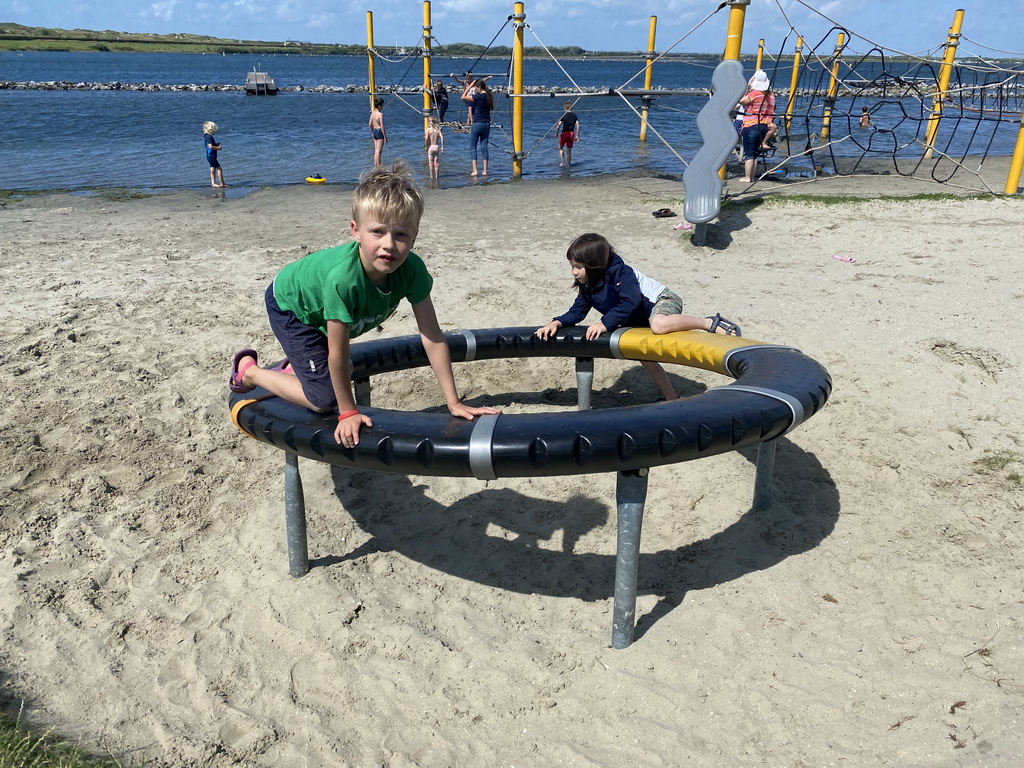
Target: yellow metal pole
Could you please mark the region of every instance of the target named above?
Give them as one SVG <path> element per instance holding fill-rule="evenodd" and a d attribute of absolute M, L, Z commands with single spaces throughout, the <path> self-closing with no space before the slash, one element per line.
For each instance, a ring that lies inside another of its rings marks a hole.
<path fill-rule="evenodd" d="M 750 0 L 726 0 L 730 8 L 727 29 L 727 38 L 722 60 L 740 60 L 741 49 L 746 7 L 749 5 Z M 726 179 L 726 168 L 724 164 L 719 170 L 720 179 Z"/>
<path fill-rule="evenodd" d="M 741 51 L 742 39 L 746 8 L 751 0 L 726 0 L 730 8 L 728 23 L 727 37 L 723 60 L 739 60 Z"/>
<path fill-rule="evenodd" d="M 762 67 L 765 40 L 761 38 L 758 45 L 758 50 L 756 62 L 756 69 L 762 69 Z"/>
<path fill-rule="evenodd" d="M 965 12 L 962 8 L 955 11 L 953 24 L 948 32 L 946 47 L 940 70 L 936 91 L 933 96 L 931 115 L 926 131 L 925 144 L 925 160 L 932 157 L 944 103 L 950 80 Z"/>
<path fill-rule="evenodd" d="M 657 20 L 657 16 L 650 16 L 649 21 L 649 30 L 644 82 L 644 89 L 648 91 L 652 88 L 653 65 L 655 54 L 655 47 Z M 640 142 L 646 141 L 648 124 L 648 119 L 651 103 L 651 95 L 645 94 L 641 99 L 641 115 Z"/>
<path fill-rule="evenodd" d="M 1016 194 L 1021 181 L 1022 171 L 1024 171 L 1024 114 L 1022 114 L 1021 121 L 1021 125 L 1019 129 L 1014 151 L 1011 161 L 1010 169 L 1004 189 L 1004 194 Z"/>
<path fill-rule="evenodd" d="M 373 29 L 373 12 L 366 12 L 367 36 L 368 76 L 368 84 L 371 112 L 373 108 L 373 103 L 376 96 L 375 67 L 375 59 Z"/>
<path fill-rule="evenodd" d="M 514 26 L 513 67 L 513 112 L 512 116 L 513 128 L 513 178 L 521 178 L 522 174 L 523 146 L 523 79 L 525 8 L 524 3 L 517 1 L 514 5 L 513 22 Z"/>
<path fill-rule="evenodd" d="M 787 136 L 789 136 L 796 98 L 799 76 L 799 71 L 802 59 L 803 41 L 802 36 L 798 36 L 794 56 L 790 87 L 787 104 L 785 120 L 785 127 Z"/>
<path fill-rule="evenodd" d="M 832 60 L 829 86 L 827 91 L 820 139 L 823 146 L 827 143 L 830 126 L 831 117 L 838 90 L 838 77 L 842 54 L 845 44 L 845 34 L 841 31 L 837 36 L 837 41 Z"/>
<path fill-rule="evenodd" d="M 430 0 L 424 0 L 423 7 L 423 71 L 424 75 L 423 86 L 423 123 L 425 132 L 429 124 L 429 117 L 432 113 L 432 93 L 431 68 L 431 43 L 432 39 L 431 32 L 431 7 Z"/>

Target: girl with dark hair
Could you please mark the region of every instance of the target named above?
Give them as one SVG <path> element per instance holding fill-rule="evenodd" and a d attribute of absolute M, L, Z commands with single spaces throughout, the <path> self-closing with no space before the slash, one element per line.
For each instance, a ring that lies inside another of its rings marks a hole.
<path fill-rule="evenodd" d="M 576 238 L 570 245 L 566 254 L 578 294 L 571 308 L 534 333 L 543 340 L 551 339 L 559 328 L 579 324 L 593 307 L 603 314 L 601 320 L 586 327 L 585 339 L 591 340 L 622 327 L 650 327 L 655 334 L 665 334 L 678 331 L 701 330 L 722 334 L 741 336 L 739 325 L 717 314 L 706 318 L 682 314 L 683 302 L 677 294 L 625 263 L 604 236 L 594 233 L 586 233 Z M 656 362 L 641 361 L 642 366 L 652 378 L 666 400 L 677 399 L 676 394 L 663 368 Z"/>

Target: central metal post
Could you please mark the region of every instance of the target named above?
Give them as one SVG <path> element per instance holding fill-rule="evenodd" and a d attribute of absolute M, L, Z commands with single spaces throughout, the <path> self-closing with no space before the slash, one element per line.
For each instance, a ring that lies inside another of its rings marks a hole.
<path fill-rule="evenodd" d="M 309 569 L 304 495 L 299 471 L 297 454 L 286 452 L 285 483 L 285 501 L 286 529 L 289 557 L 289 567 L 291 576 L 296 578 L 305 575 Z"/>
<path fill-rule="evenodd" d="M 354 385 L 355 401 L 358 406 L 364 406 L 369 407 L 371 404 L 371 397 L 372 387 L 370 377 L 362 377 L 354 380 Z"/>
<path fill-rule="evenodd" d="M 646 501 L 649 469 L 618 471 L 617 476 L 616 494 L 617 512 L 617 546 L 612 635 L 612 649 L 624 649 L 632 644 L 635 624 L 636 600 L 640 545 L 644 505 Z"/>
<path fill-rule="evenodd" d="M 771 504 L 772 494 L 773 471 L 777 444 L 775 440 L 759 443 L 756 467 L 754 493 L 752 506 L 755 511 L 762 511 L 768 509 Z"/>
<path fill-rule="evenodd" d="M 591 396 L 594 373 L 594 358 L 588 357 L 580 357 L 576 359 L 576 372 L 578 395 L 578 411 L 586 411 L 591 409 Z"/>

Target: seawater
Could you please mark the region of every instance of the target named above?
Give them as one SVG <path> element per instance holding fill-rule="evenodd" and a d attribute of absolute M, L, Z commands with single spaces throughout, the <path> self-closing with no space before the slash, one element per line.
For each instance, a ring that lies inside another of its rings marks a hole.
<path fill-rule="evenodd" d="M 210 183 L 200 125 L 206 120 L 218 122 L 225 179 L 234 190 L 302 183 L 306 176 L 320 174 L 333 183 L 355 183 L 372 162 L 372 145 L 367 127 L 370 99 L 367 93 L 282 92 L 275 96 L 248 96 L 241 92 L 0 90 L 0 189 L 34 190 L 58 188 L 125 187 L 157 190 L 204 187 Z M 701 145 L 695 117 L 706 102 L 706 96 L 658 96 L 653 100 L 647 141 L 640 141 L 639 97 L 584 96 L 574 108 L 581 120 L 581 143 L 574 149 L 572 171 L 559 168 L 554 124 L 562 113 L 562 97 L 525 97 L 523 178 L 543 179 L 625 172 L 680 176 Z M 0 81 L 180 84 L 240 84 L 254 67 L 270 73 L 280 87 L 365 87 L 368 79 L 366 58 L 351 56 L 152 54 L 39 52 L 0 52 Z M 586 60 L 526 60 L 525 84 L 567 91 L 576 85 L 591 88 L 642 88 L 643 60 Z M 384 159 L 405 158 L 423 183 L 428 177 L 422 134 L 422 95 L 384 95 L 388 137 Z M 431 70 L 451 87 L 448 120 L 465 119 L 465 106 L 449 73 L 461 73 L 471 66 L 477 74 L 493 74 L 491 85 L 507 84 L 508 60 L 434 57 Z M 511 99 L 497 94 L 490 143 L 490 180 L 512 178 Z M 714 63 L 674 61 L 654 63 L 653 86 L 668 89 L 708 88 Z M 439 187 L 470 185 L 468 134 L 446 133 Z M 413 89 L 422 83 L 422 59 L 412 57 L 376 62 L 377 85 Z M 913 151 L 914 124 L 898 105 L 887 105 L 875 115 L 875 124 L 890 122 L 900 152 Z M 839 101 L 830 126 L 831 139 L 854 134 L 861 102 Z M 991 154 L 1010 154 L 1017 129 L 1011 125 L 986 147 Z M 783 66 L 769 70 L 778 85 L 788 85 L 791 70 Z M 802 121 L 809 133 L 821 119 L 814 107 Z M 861 148 L 839 145 L 839 153 L 860 154 Z M 878 73 L 862 72 L 868 82 Z"/>

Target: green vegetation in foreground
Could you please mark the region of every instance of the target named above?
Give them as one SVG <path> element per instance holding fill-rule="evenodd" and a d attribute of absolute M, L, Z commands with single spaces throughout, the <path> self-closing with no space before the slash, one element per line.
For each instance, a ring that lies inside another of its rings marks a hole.
<path fill-rule="evenodd" d="M 806 194 L 780 195 L 763 198 L 764 204 L 769 205 L 802 204 L 827 206 L 838 205 L 847 205 L 855 203 L 891 202 L 936 201 L 990 200 L 995 199 L 997 195 L 978 193 L 965 194 L 943 193 L 918 193 L 910 195 L 820 195 Z"/>
<path fill-rule="evenodd" d="M 1011 464 L 1016 463 L 1024 463 L 1024 456 L 1021 452 L 1004 449 L 999 450 L 986 450 L 985 455 L 976 460 L 975 464 L 986 471 L 994 472 L 1001 471 Z"/>
<path fill-rule="evenodd" d="M 27 197 L 47 195 L 56 193 L 67 192 L 67 189 L 53 189 L 49 190 L 0 190 L 0 202 L 11 201 L 17 201 Z"/>
<path fill-rule="evenodd" d="M 1024 464 L 1024 452 L 1006 449 L 998 450 L 986 450 L 983 456 L 974 462 L 979 471 L 989 474 L 997 475 L 1006 470 L 1013 464 Z M 1007 482 L 1017 487 L 1024 485 L 1024 478 L 1018 471 L 1008 471 L 1004 477 Z"/>
<path fill-rule="evenodd" d="M 147 199 L 155 195 L 135 189 L 120 187 L 118 188 L 87 188 L 74 191 L 116 202 L 123 202 L 133 200 Z M 0 206 L 10 202 L 15 203 L 27 198 L 41 196 L 59 194 L 67 194 L 73 191 L 68 188 L 55 188 L 43 190 L 0 190 Z"/>
<path fill-rule="evenodd" d="M 132 200 L 146 199 L 152 197 L 152 194 L 136 190 L 124 188 L 105 188 L 96 190 L 96 195 L 112 202 L 122 202 Z"/>
<path fill-rule="evenodd" d="M 0 768 L 122 768 L 122 764 L 113 757 L 98 757 L 87 755 L 78 747 L 55 737 L 49 732 L 42 735 L 33 734 L 3 712 L 0 712 Z"/>

